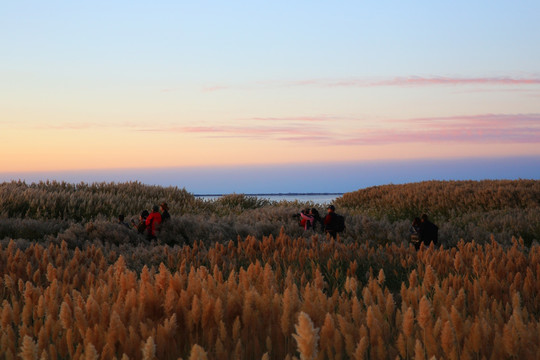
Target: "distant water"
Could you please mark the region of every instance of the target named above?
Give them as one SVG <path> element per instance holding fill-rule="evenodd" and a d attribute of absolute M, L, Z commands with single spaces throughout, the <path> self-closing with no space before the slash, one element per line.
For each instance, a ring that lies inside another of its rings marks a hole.
<path fill-rule="evenodd" d="M 254 196 L 261 199 L 267 199 L 271 201 L 290 201 L 307 202 L 311 202 L 319 204 L 328 204 L 332 203 L 335 199 L 343 195 L 342 193 L 323 194 L 317 193 L 312 194 L 244 194 L 247 196 Z M 224 195 L 219 194 L 217 195 L 194 195 L 198 198 L 205 200 L 214 200 L 218 199 Z"/>

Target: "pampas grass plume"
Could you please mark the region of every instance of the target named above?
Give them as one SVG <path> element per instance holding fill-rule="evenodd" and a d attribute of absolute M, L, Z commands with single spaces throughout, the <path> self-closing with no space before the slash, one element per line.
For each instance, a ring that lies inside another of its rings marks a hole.
<path fill-rule="evenodd" d="M 311 360 L 317 358 L 317 345 L 319 337 L 318 333 L 320 329 L 315 329 L 313 323 L 310 318 L 309 315 L 301 311 L 298 317 L 298 323 L 299 324 L 295 325 L 296 332 L 293 336 L 297 342 L 298 348 L 300 355 L 300 360 Z"/>
<path fill-rule="evenodd" d="M 416 339 L 415 348 L 415 360 L 424 360 L 425 358 L 425 354 L 424 349 L 420 340 L 418 339 Z"/>
<path fill-rule="evenodd" d="M 367 337 L 362 337 L 358 343 L 354 353 L 354 359 L 357 360 L 364 360 L 366 357 L 366 352 L 369 345 L 369 341 L 368 341 Z"/>
<path fill-rule="evenodd" d="M 154 340 L 152 336 L 151 336 L 143 343 L 142 350 L 143 360 L 155 360 L 156 358 L 156 346 Z"/>
<path fill-rule="evenodd" d="M 20 356 L 22 360 L 37 360 L 38 356 L 38 350 L 37 345 L 34 341 L 30 336 L 25 335 L 22 342 Z"/>
<path fill-rule="evenodd" d="M 407 338 L 411 336 L 413 331 L 414 321 L 414 315 L 412 307 L 409 307 L 405 313 L 403 319 L 403 332 L 404 334 Z"/>
<path fill-rule="evenodd" d="M 85 347 L 84 356 L 84 360 L 97 360 L 99 357 L 97 351 L 95 347 L 92 343 L 87 343 Z"/>
<path fill-rule="evenodd" d="M 420 302 L 419 309 L 418 318 L 418 322 L 420 326 L 424 331 L 428 328 L 431 318 L 431 306 L 429 300 L 425 297 L 427 296 L 423 296 Z"/>
<path fill-rule="evenodd" d="M 207 360 L 207 354 L 202 347 L 197 344 L 194 344 L 191 350 L 189 360 Z"/>

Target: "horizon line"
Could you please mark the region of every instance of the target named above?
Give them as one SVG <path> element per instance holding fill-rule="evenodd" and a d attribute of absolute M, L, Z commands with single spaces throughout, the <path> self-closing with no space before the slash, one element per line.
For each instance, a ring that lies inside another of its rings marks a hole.
<path fill-rule="evenodd" d="M 232 193 L 212 194 L 192 194 L 196 197 L 218 197 L 229 195 L 236 195 L 253 196 L 257 197 L 258 196 L 296 196 L 303 195 L 307 196 L 320 195 L 343 195 L 347 192 L 316 192 L 298 193 L 300 192 L 285 193 L 279 192 L 281 193 L 242 193 L 230 192 Z"/>

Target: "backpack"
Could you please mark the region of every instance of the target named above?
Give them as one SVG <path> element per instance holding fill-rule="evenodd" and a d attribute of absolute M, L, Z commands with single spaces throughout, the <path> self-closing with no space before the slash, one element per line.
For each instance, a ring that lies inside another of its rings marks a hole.
<path fill-rule="evenodd" d="M 334 214 L 332 221 L 333 223 L 333 227 L 334 231 L 339 232 L 343 232 L 345 229 L 345 220 L 344 216 L 338 214 Z"/>

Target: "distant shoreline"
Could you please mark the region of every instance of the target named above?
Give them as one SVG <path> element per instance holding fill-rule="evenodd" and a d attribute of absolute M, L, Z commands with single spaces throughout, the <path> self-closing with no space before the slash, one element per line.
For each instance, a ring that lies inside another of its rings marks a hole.
<path fill-rule="evenodd" d="M 235 194 L 238 195 L 252 196 L 256 197 L 263 196 L 331 196 L 340 196 L 346 194 L 344 193 L 298 193 L 292 192 L 294 193 L 262 193 L 254 194 L 238 193 L 216 194 L 194 194 L 195 197 L 218 197 Z"/>

